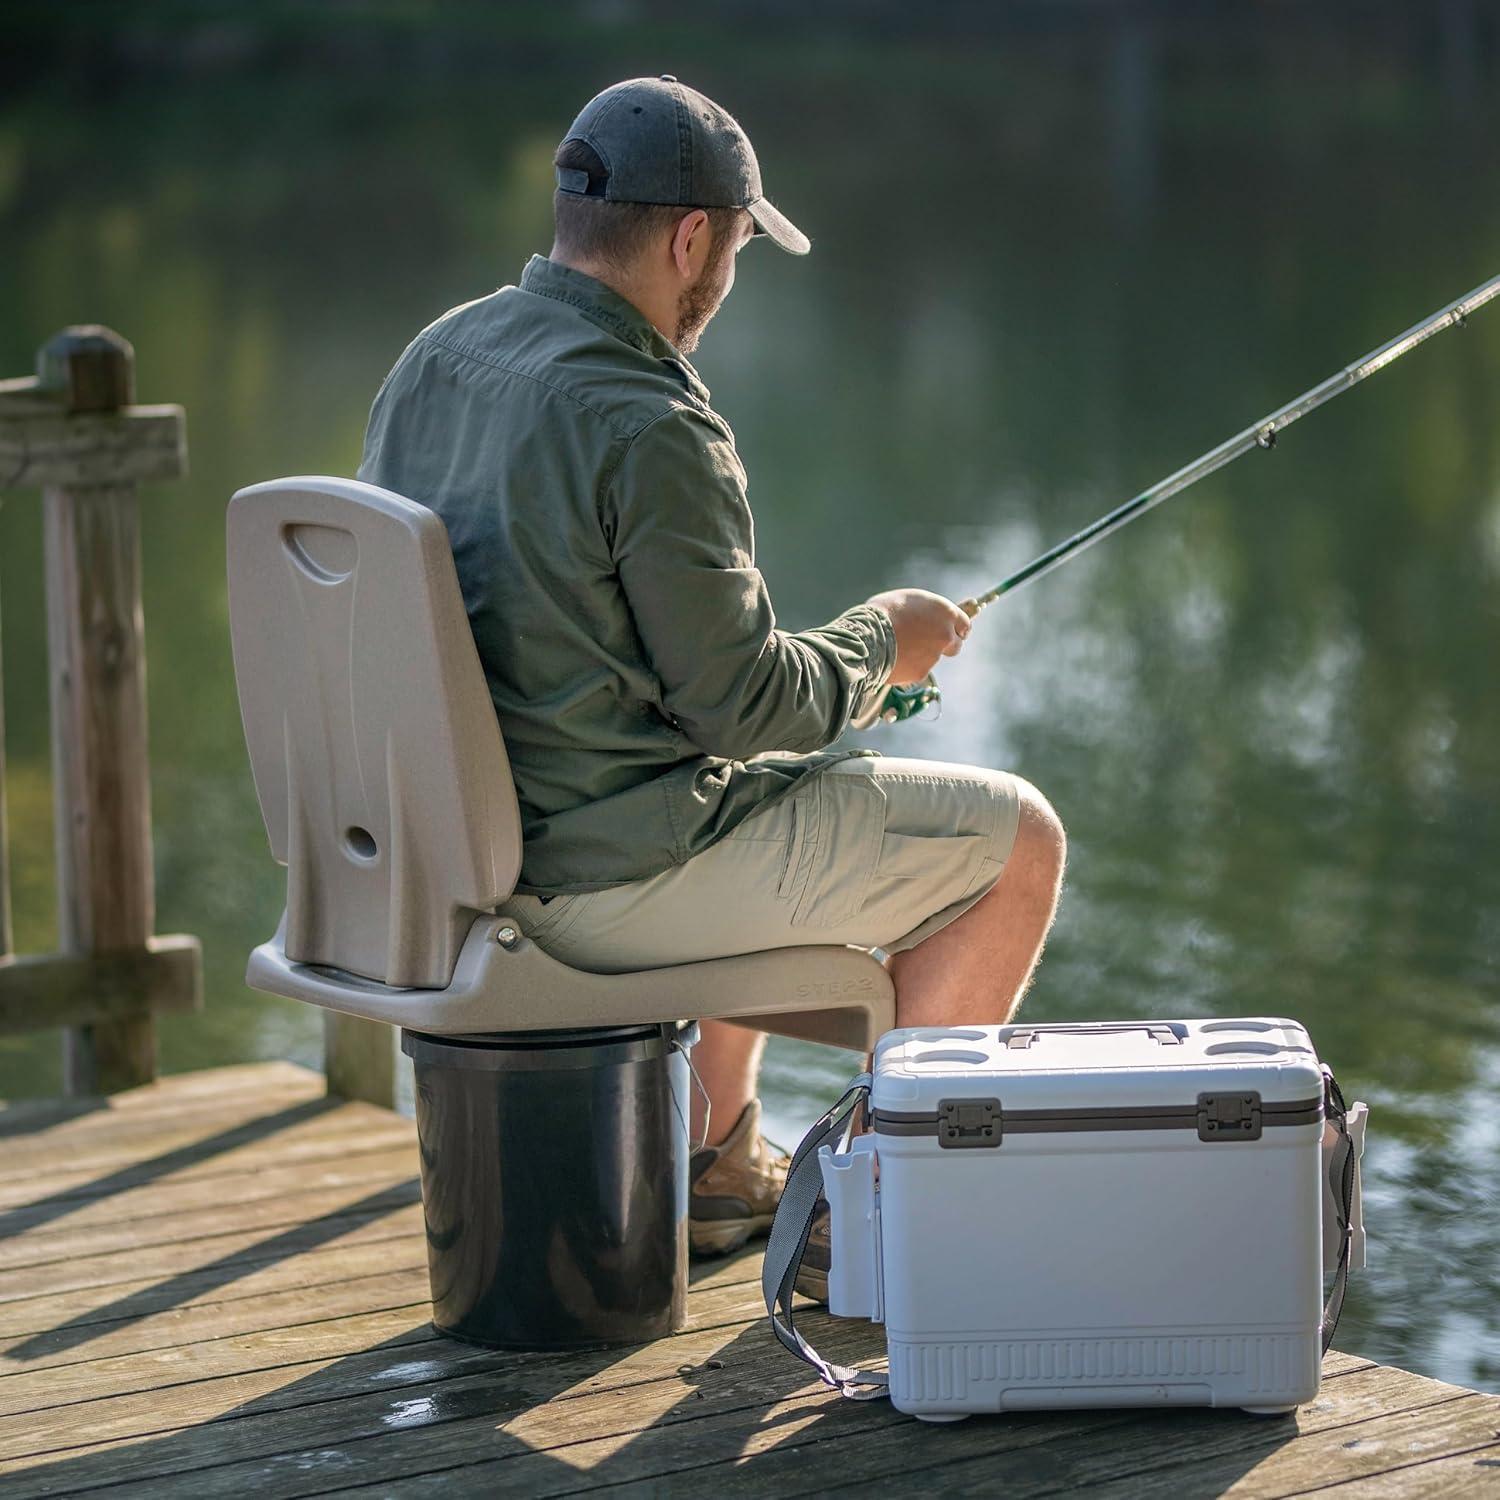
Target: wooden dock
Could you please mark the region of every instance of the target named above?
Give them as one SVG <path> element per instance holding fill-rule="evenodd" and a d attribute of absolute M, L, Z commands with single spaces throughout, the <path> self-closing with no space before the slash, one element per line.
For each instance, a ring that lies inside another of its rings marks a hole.
<path fill-rule="evenodd" d="M 929 1428 L 877 1404 L 842 1403 L 818 1387 L 769 1335 L 761 1313 L 757 1253 L 697 1267 L 686 1332 L 633 1349 L 551 1356 L 497 1353 L 460 1345 L 431 1332 L 413 1123 L 370 1105 L 326 1100 L 321 1077 L 286 1064 L 261 1064 L 173 1077 L 108 1100 L 21 1105 L 0 1114 L 0 1495 L 215 1496 L 570 1494 L 601 1489 L 654 1494 L 973 1494 L 1129 1496 L 1403 1496 L 1500 1494 L 1500 1399 L 1334 1353 L 1320 1398 L 1284 1420 L 1208 1411 L 1014 1415 Z M 808 1314 L 808 1326 L 835 1357 L 868 1357 L 879 1347 L 876 1331 Z"/>

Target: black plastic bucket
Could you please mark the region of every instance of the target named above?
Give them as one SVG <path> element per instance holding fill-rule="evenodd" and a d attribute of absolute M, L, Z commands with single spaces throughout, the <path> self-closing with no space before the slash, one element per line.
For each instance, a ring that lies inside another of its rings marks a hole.
<path fill-rule="evenodd" d="M 402 1050 L 412 1058 L 434 1325 L 441 1332 L 481 1345 L 538 1350 L 650 1341 L 682 1327 L 687 1281 L 689 1067 L 684 1047 L 696 1038 L 695 1028 L 651 1024 L 616 1028 L 456 1038 L 402 1031 Z"/>

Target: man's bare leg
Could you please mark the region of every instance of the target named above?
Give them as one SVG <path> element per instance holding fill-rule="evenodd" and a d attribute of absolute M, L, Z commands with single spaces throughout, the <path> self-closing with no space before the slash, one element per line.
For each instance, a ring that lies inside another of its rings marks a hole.
<path fill-rule="evenodd" d="M 1016 842 L 996 884 L 966 912 L 912 948 L 891 956 L 887 962 L 896 990 L 897 1027 L 1006 1023 L 1014 1014 L 1031 979 L 1056 910 L 1066 854 L 1066 839 L 1056 813 L 1038 791 L 1023 781 Z"/>
<path fill-rule="evenodd" d="M 701 1041 L 692 1049 L 692 1063 L 711 1106 L 706 1145 L 719 1145 L 726 1139 L 748 1104 L 757 1094 L 757 1082 L 766 1034 L 722 1021 L 705 1020 L 700 1023 Z M 692 1142 L 704 1140 L 704 1098 L 695 1087 L 692 1102 Z"/>

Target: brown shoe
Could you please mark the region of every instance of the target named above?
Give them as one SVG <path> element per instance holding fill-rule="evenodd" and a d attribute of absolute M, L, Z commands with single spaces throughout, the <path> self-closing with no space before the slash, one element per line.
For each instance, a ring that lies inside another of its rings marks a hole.
<path fill-rule="evenodd" d="M 803 1258 L 794 1283 L 795 1291 L 820 1303 L 826 1303 L 829 1296 L 828 1281 L 831 1259 L 830 1209 L 826 1199 L 819 1195 Z"/>
<path fill-rule="evenodd" d="M 751 1236 L 769 1230 L 786 1181 L 790 1158 L 774 1149 L 760 1134 L 761 1105 L 754 1099 L 746 1107 L 724 1143 L 695 1152 L 690 1163 L 690 1247 L 695 1254 L 726 1253 L 742 1246 Z"/>

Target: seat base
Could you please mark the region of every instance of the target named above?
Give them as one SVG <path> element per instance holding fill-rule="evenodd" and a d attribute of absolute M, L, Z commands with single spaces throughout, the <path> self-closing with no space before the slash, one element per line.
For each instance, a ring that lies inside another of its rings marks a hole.
<path fill-rule="evenodd" d="M 245 980 L 253 988 L 346 1013 L 438 1035 L 539 1031 L 685 1019 L 722 1019 L 782 1035 L 867 1052 L 894 1023 L 894 989 L 886 968 L 865 949 L 838 944 L 778 949 L 620 974 L 597 974 L 563 965 L 525 936 L 515 918 L 486 915 L 476 919 L 462 947 L 450 985 L 441 990 L 394 987 L 340 970 L 288 959 L 285 950 L 285 918 L 272 939 L 252 951 Z M 520 933 L 509 947 L 497 939 L 502 927 Z"/>
<path fill-rule="evenodd" d="M 668 1336 L 682 1327 L 686 1314 L 691 1090 L 688 1059 L 675 1025 L 645 1025 L 590 1029 L 533 1043 L 523 1034 L 479 1045 L 403 1030 L 402 1049 L 413 1060 L 415 1109 L 435 1329 L 451 1337 L 494 1348 L 561 1350 L 640 1343 Z M 608 1109 L 599 1109 L 600 1070 L 608 1073 Z"/>

